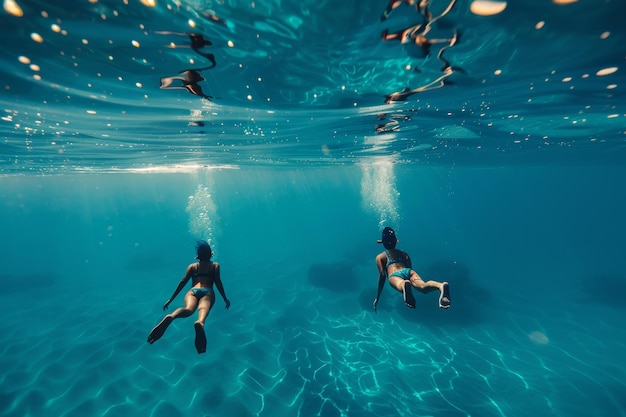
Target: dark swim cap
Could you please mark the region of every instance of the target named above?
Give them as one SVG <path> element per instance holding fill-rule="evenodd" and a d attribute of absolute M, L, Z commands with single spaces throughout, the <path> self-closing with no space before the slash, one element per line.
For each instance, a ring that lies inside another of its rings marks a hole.
<path fill-rule="evenodd" d="M 197 254 L 196 258 L 202 261 L 209 260 L 213 254 L 210 246 L 207 242 L 203 242 L 199 241 L 196 246 L 197 250 Z"/>
<path fill-rule="evenodd" d="M 386 248 L 395 248 L 395 246 L 397 242 L 397 238 L 394 230 L 390 227 L 385 227 L 382 232 L 381 240 L 378 242 L 383 244 Z"/>

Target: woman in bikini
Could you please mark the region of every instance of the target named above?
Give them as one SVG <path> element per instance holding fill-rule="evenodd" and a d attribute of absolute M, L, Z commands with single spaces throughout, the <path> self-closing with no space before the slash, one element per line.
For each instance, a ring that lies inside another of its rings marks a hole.
<path fill-rule="evenodd" d="M 196 248 L 198 262 L 189 265 L 184 276 L 179 283 L 173 294 L 163 306 L 163 310 L 167 310 L 168 306 L 185 286 L 191 278 L 193 287 L 186 293 L 184 300 L 184 306 L 165 316 L 157 326 L 153 328 L 148 337 L 147 341 L 151 344 L 161 338 L 170 324 L 175 319 L 188 317 L 198 310 L 198 320 L 194 323 L 195 333 L 195 345 L 199 354 L 206 352 L 206 335 L 204 329 L 204 323 L 215 301 L 214 284 L 225 302 L 225 309 L 230 308 L 230 302 L 226 296 L 220 276 L 220 267 L 219 263 L 211 261 L 212 251 L 208 243 L 204 242 L 198 242 Z"/>
<path fill-rule="evenodd" d="M 375 257 L 379 272 L 378 287 L 377 296 L 373 303 L 374 310 L 376 311 L 378 301 L 386 280 L 388 280 L 390 285 L 398 291 L 402 293 L 405 304 L 410 308 L 415 308 L 415 299 L 412 293 L 412 287 L 425 294 L 435 290 L 440 290 L 439 303 L 439 307 L 446 309 L 450 307 L 451 303 L 450 299 L 449 286 L 447 282 L 442 283 L 431 280 L 424 282 L 420 276 L 412 269 L 411 261 L 409 255 L 401 250 L 395 249 L 397 242 L 397 238 L 394 230 L 389 227 L 385 227 L 382 233 L 382 239 L 377 242 L 383 244 L 386 250 Z"/>

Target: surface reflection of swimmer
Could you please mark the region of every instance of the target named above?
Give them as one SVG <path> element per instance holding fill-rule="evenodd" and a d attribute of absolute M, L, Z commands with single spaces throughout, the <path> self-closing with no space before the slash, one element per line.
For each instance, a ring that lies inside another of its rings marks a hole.
<path fill-rule="evenodd" d="M 444 52 L 449 48 L 457 45 L 460 39 L 460 34 L 456 29 L 453 36 L 449 41 L 449 44 L 445 46 L 440 49 L 437 55 L 437 59 L 444 64 L 441 70 L 444 72 L 451 70 L 452 71 L 460 72 L 464 73 L 465 71 L 461 68 L 456 66 L 452 66 L 448 60 L 443 57 Z"/>
<path fill-rule="evenodd" d="M 400 127 L 399 122 L 396 120 L 392 120 L 388 122 L 383 124 L 378 124 L 375 129 L 376 133 L 389 133 L 397 131 L 399 131 Z"/>
<path fill-rule="evenodd" d="M 381 21 L 387 19 L 390 13 L 395 9 L 399 7 L 404 3 L 410 6 L 415 6 L 417 12 L 423 15 L 428 18 L 432 17 L 428 9 L 428 5 L 430 4 L 430 0 L 390 0 L 386 8 L 381 17 Z"/>
<path fill-rule="evenodd" d="M 376 125 L 375 130 L 377 134 L 396 132 L 400 130 L 400 121 L 407 121 L 411 119 L 411 116 L 400 113 L 394 113 L 389 115 L 390 121 Z M 385 113 L 381 113 L 377 116 L 380 121 L 386 120 L 388 115 Z"/>
<path fill-rule="evenodd" d="M 427 84 L 413 89 L 405 88 L 399 92 L 395 92 L 385 97 L 385 104 L 389 104 L 396 101 L 405 101 L 411 96 L 415 94 L 440 88 L 445 85 L 445 79 L 450 76 L 453 72 L 452 67 L 449 67 L 444 70 L 444 74 L 439 77 L 431 82 Z"/>
<path fill-rule="evenodd" d="M 408 41 L 411 41 L 420 48 L 422 53 L 422 57 L 430 56 L 430 50 L 432 45 L 437 44 L 441 44 L 445 43 L 449 45 L 454 41 L 455 45 L 457 41 L 456 36 L 452 38 L 448 38 L 432 39 L 427 38 L 422 34 L 418 34 L 406 36 L 401 32 L 390 34 L 383 31 L 383 40 L 394 39 L 398 37 L 402 37 Z M 401 41 L 402 43 L 406 43 L 405 41 Z"/>
<path fill-rule="evenodd" d="M 431 43 L 439 43 L 450 41 L 445 39 L 437 40 L 429 40 L 425 37 L 430 31 L 434 23 L 449 13 L 456 3 L 456 0 L 451 0 L 447 6 L 440 14 L 435 17 L 434 18 L 428 9 L 428 2 L 423 2 L 424 6 L 420 9 L 418 7 L 418 11 L 423 18 L 423 22 L 418 24 L 413 25 L 395 32 L 389 33 L 388 30 L 383 31 L 381 38 L 385 41 L 392 40 L 398 40 L 403 44 L 412 42 L 420 46 L 425 45 L 429 42 Z"/>
<path fill-rule="evenodd" d="M 213 64 L 209 67 L 205 68 L 206 69 L 212 68 L 216 66 L 216 61 L 213 53 L 205 53 L 200 50 L 207 46 L 211 46 L 212 44 L 209 40 L 205 39 L 202 34 L 194 33 L 187 33 L 164 31 L 158 31 L 154 33 L 162 35 L 168 35 L 181 36 L 188 37 L 190 41 L 190 45 L 174 45 L 170 47 L 175 48 L 191 48 L 195 52 L 204 57 L 208 59 Z"/>
<path fill-rule="evenodd" d="M 213 97 L 205 95 L 201 87 L 198 83 L 205 80 L 198 71 L 210 68 L 211 67 L 204 67 L 206 68 L 192 69 L 185 70 L 180 72 L 181 75 L 161 78 L 161 89 L 184 89 L 193 94 L 210 100 Z M 180 81 L 180 85 L 174 85 L 176 81 Z"/>
<path fill-rule="evenodd" d="M 426 24 L 417 24 L 406 28 L 399 31 L 390 33 L 388 30 L 384 30 L 381 35 L 381 39 L 384 41 L 399 40 L 401 44 L 404 44 L 412 42 L 416 42 L 415 39 L 419 36 L 425 37 L 422 34 L 426 32 L 427 28 Z"/>
<path fill-rule="evenodd" d="M 412 268 L 411 259 L 407 253 L 395 248 L 398 241 L 394 230 L 389 227 L 385 227 L 382 233 L 382 239 L 377 243 L 381 243 L 385 246 L 385 251 L 376 256 L 376 262 L 379 272 L 377 295 L 373 303 L 373 307 L 376 312 L 378 302 L 386 281 L 395 289 L 403 294 L 403 299 L 408 308 L 415 308 L 415 299 L 412 293 L 412 287 L 425 294 L 439 289 L 440 294 L 438 303 L 440 308 L 448 309 L 451 304 L 449 286 L 447 282 L 439 282 L 431 280 L 425 282 Z"/>
<path fill-rule="evenodd" d="M 227 25 L 226 21 L 215 14 L 212 10 L 207 10 L 209 11 L 201 11 L 200 13 L 206 18 L 210 20 L 215 23 L 217 23 L 223 26 L 227 26 Z"/>
<path fill-rule="evenodd" d="M 464 70 L 456 66 L 452 66 L 450 62 L 443 56 L 444 52 L 449 48 L 458 44 L 460 37 L 460 33 L 455 30 L 453 37 L 447 40 L 448 44 L 440 49 L 437 55 L 437 58 L 443 65 L 441 69 L 443 75 L 424 85 L 413 89 L 405 88 L 399 92 L 395 92 L 389 95 L 385 99 L 385 103 L 388 104 L 395 101 L 405 101 L 409 97 L 415 94 L 440 88 L 446 84 L 446 79 L 455 72 L 464 72 Z"/>

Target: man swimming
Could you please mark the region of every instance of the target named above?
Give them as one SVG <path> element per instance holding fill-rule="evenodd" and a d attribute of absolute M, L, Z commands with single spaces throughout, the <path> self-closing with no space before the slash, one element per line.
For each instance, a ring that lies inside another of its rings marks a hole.
<path fill-rule="evenodd" d="M 220 276 L 220 267 L 219 263 L 211 261 L 212 251 L 209 244 L 205 242 L 198 242 L 196 248 L 198 262 L 189 265 L 184 276 L 179 283 L 173 294 L 163 306 L 163 310 L 167 309 L 169 305 L 191 278 L 193 287 L 186 293 L 184 300 L 184 306 L 165 316 L 159 324 L 153 328 L 148 337 L 147 341 L 151 344 L 161 338 L 170 324 L 175 319 L 188 317 L 198 310 L 198 320 L 194 323 L 195 333 L 195 346 L 199 354 L 206 352 L 206 335 L 204 329 L 204 323 L 215 301 L 213 285 L 217 288 L 225 303 L 226 310 L 230 307 L 230 302 L 226 296 Z"/>
<path fill-rule="evenodd" d="M 377 242 L 382 243 L 385 248 L 385 251 L 376 256 L 376 262 L 379 272 L 377 295 L 373 303 L 374 312 L 376 311 L 378 302 L 386 280 L 388 280 L 390 285 L 398 291 L 402 293 L 405 304 L 410 308 L 415 308 L 415 299 L 412 293 L 412 287 L 425 294 L 435 290 L 440 290 L 439 303 L 439 307 L 445 309 L 449 308 L 451 304 L 449 286 L 447 282 L 442 283 L 431 280 L 424 282 L 420 276 L 413 270 L 410 258 L 407 253 L 394 248 L 398 241 L 394 230 L 390 227 L 385 227 L 382 233 L 382 239 Z"/>

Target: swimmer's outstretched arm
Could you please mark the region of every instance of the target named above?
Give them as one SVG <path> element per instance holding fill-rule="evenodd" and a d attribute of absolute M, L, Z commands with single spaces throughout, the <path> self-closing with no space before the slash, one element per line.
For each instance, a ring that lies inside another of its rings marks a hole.
<path fill-rule="evenodd" d="M 184 277 L 181 279 L 172 295 L 166 302 L 163 307 L 163 310 L 167 310 L 167 309 L 169 305 L 183 289 L 189 280 L 193 272 L 192 265 L 189 265 L 186 272 Z"/>
<path fill-rule="evenodd" d="M 378 280 L 378 284 L 377 295 L 373 303 L 373 307 L 375 312 L 377 312 L 377 304 L 379 300 L 379 298 L 381 294 L 385 284 L 386 278 L 384 274 L 380 274 Z"/>
<path fill-rule="evenodd" d="M 379 271 L 378 283 L 377 294 L 375 299 L 373 303 L 373 308 L 376 313 L 377 310 L 377 305 L 378 301 L 384 287 L 385 282 L 387 277 L 386 276 L 385 266 L 383 264 L 381 254 L 376 259 L 377 266 Z"/>

